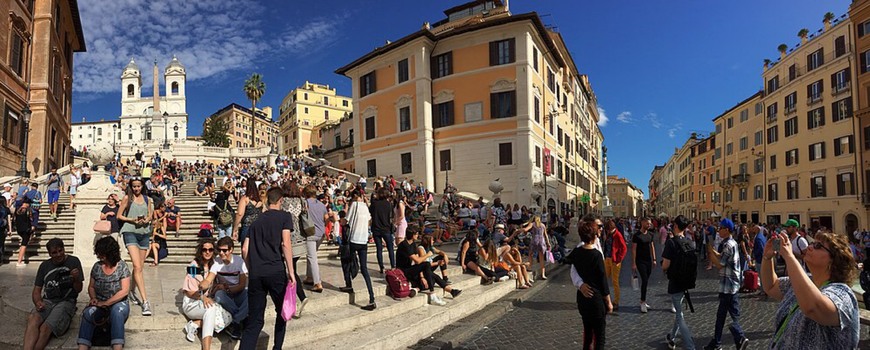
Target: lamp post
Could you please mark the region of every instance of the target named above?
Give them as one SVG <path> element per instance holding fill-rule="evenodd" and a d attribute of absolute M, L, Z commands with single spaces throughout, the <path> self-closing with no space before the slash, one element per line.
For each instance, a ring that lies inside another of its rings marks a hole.
<path fill-rule="evenodd" d="M 24 123 L 22 147 L 21 151 L 22 155 L 21 159 L 20 168 L 16 175 L 25 178 L 29 178 L 30 174 L 27 168 L 27 147 L 29 132 L 29 125 L 32 113 L 29 107 L 29 104 L 25 104 L 25 105 L 21 112 Z"/>
<path fill-rule="evenodd" d="M 169 148 L 168 135 L 168 127 L 167 129 L 168 121 L 168 112 L 164 112 L 163 114 L 164 128 L 164 143 L 163 147 L 164 149 L 168 149 Z"/>

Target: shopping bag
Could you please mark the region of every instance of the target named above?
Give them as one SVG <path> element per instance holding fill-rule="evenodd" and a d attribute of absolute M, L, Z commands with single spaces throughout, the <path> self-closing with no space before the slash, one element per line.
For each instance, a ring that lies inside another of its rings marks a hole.
<path fill-rule="evenodd" d="M 285 292 L 281 314 L 281 317 L 286 321 L 290 321 L 296 312 L 296 282 L 292 283 L 288 283 Z"/>
<path fill-rule="evenodd" d="M 634 275 L 636 276 L 632 276 L 631 282 L 631 286 L 632 290 L 637 291 L 640 289 L 638 276 Z"/>
<path fill-rule="evenodd" d="M 546 259 L 548 264 L 554 264 L 555 262 L 555 260 L 552 252 L 551 251 L 547 251 L 546 254 Z"/>

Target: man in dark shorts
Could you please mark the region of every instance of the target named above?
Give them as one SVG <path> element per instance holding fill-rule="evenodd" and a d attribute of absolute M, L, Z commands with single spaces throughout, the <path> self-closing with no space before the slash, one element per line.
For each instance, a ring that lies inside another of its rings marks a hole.
<path fill-rule="evenodd" d="M 57 238 L 53 238 L 47 242 L 46 246 L 51 259 L 41 263 L 36 276 L 32 293 L 32 300 L 35 306 L 28 317 L 27 325 L 24 335 L 24 349 L 44 349 L 47 345 L 51 335 L 60 336 L 66 332 L 76 311 L 76 300 L 83 287 L 83 275 L 80 261 L 76 256 L 66 255 L 63 241 Z"/>

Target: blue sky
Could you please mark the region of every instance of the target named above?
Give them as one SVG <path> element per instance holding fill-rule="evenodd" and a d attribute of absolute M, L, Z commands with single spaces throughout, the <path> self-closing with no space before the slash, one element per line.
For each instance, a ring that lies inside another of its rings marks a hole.
<path fill-rule="evenodd" d="M 607 122 L 602 125 L 611 173 L 626 177 L 645 192 L 653 165 L 664 163 L 693 131 L 708 132 L 714 128 L 710 120 L 763 87 L 761 75 L 763 59 L 778 59 L 777 45 L 784 43 L 791 47 L 800 41 L 796 33 L 806 26 L 812 33 L 822 27 L 823 13 L 830 11 L 839 16 L 848 11 L 849 0 L 813 1 L 809 0 L 721 1 L 675 0 L 659 1 L 528 1 L 513 0 L 509 2 L 512 13 L 538 12 L 545 24 L 556 26 L 563 36 L 581 73 L 588 74 Z M 204 118 L 231 102 L 249 105 L 241 89 L 244 80 L 253 72 L 261 73 L 268 87 L 260 105 L 277 107 L 285 94 L 308 80 L 336 87 L 339 94 L 350 95 L 350 80 L 332 72 L 386 42 L 420 29 L 422 23 L 443 20 L 443 10 L 464 1 L 359 0 L 355 1 L 202 0 L 194 1 L 140 0 L 79 0 L 88 52 L 76 54 L 73 101 L 73 122 L 115 119 L 120 113 L 120 72 L 132 55 L 143 70 L 143 91 L 151 91 L 150 67 L 155 58 L 162 69 L 175 53 L 189 71 L 187 88 L 190 135 L 199 135 Z"/>

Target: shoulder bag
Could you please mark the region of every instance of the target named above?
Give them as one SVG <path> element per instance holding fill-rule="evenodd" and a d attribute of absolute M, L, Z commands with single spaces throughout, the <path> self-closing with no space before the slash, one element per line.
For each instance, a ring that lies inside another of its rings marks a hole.
<path fill-rule="evenodd" d="M 302 199 L 302 209 L 299 215 L 299 220 L 300 232 L 303 237 L 310 237 L 315 235 L 315 227 L 313 221 L 310 217 L 308 211 L 308 206 L 307 199 Z"/>

